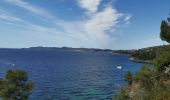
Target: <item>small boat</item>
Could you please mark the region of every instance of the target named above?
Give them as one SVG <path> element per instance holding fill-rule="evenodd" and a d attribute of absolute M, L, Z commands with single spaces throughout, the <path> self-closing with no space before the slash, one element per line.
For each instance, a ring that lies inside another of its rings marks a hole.
<path fill-rule="evenodd" d="M 122 66 L 118 65 L 120 66 L 117 66 L 117 69 L 122 69 Z"/>

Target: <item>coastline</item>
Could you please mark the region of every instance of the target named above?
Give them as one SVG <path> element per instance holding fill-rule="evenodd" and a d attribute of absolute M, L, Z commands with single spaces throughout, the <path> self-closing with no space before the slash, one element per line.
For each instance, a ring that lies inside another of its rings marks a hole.
<path fill-rule="evenodd" d="M 129 60 L 131 61 L 143 63 L 151 63 L 151 61 L 149 60 L 143 60 L 137 59 L 133 57 L 130 57 Z"/>

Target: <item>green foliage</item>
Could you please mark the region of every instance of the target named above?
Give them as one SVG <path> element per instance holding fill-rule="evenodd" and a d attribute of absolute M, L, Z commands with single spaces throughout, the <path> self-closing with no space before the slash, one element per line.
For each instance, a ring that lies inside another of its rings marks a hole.
<path fill-rule="evenodd" d="M 145 60 L 151 60 L 156 57 L 156 50 L 154 49 L 146 49 L 148 50 L 144 49 L 141 49 L 137 51 L 132 54 L 132 57 L 136 58 L 134 59 Z"/>
<path fill-rule="evenodd" d="M 129 71 L 128 71 L 124 78 L 126 79 L 124 80 L 128 82 L 128 85 L 132 85 L 133 77 L 132 73 Z"/>
<path fill-rule="evenodd" d="M 144 64 L 143 66 L 142 64 L 141 70 L 139 70 L 136 74 L 136 79 L 140 84 L 142 87 L 146 87 L 143 89 L 147 90 L 152 88 L 153 84 L 152 80 L 151 79 L 153 73 L 150 67 L 151 67 L 151 66 Z"/>
<path fill-rule="evenodd" d="M 118 96 L 118 100 L 130 100 L 130 96 L 129 98 L 127 91 L 126 93 L 126 89 L 122 89 L 121 88 L 120 93 Z"/>
<path fill-rule="evenodd" d="M 152 76 L 151 68 L 149 68 L 150 66 L 146 64 L 143 64 L 141 68 L 137 73 L 136 75 L 136 79 L 143 79 L 148 78 Z"/>
<path fill-rule="evenodd" d="M 159 53 L 157 53 L 157 55 L 153 62 L 154 62 L 155 68 L 156 66 L 156 71 L 159 72 L 161 72 L 166 69 L 164 68 L 169 65 L 170 65 L 170 47 L 169 46 L 165 46 L 162 50 L 161 49 Z"/>
<path fill-rule="evenodd" d="M 158 53 L 160 53 L 164 51 L 166 50 L 164 49 L 170 48 L 170 45 L 166 45 L 162 46 L 158 46 L 146 48 L 140 49 L 135 52 L 133 52 L 132 57 L 138 60 L 149 60 L 150 61 L 155 59 Z"/>
<path fill-rule="evenodd" d="M 168 45 L 169 46 L 157 47 L 157 48 L 153 50 L 153 48 L 145 49 L 141 50 L 143 51 L 138 51 L 138 53 L 133 55 L 135 57 L 141 58 L 145 60 L 146 59 L 154 57 L 153 63 L 154 67 L 149 66 L 147 65 L 143 65 L 139 71 L 138 71 L 134 77 L 135 77 L 135 82 L 141 86 L 139 87 L 134 89 L 135 86 L 134 82 L 131 86 L 126 89 L 125 90 L 121 90 L 119 95 L 121 99 L 119 100 L 128 100 L 130 99 L 125 98 L 128 97 L 132 98 L 129 100 L 166 100 L 170 100 L 170 94 L 169 96 L 170 90 L 170 81 L 169 74 L 165 74 L 164 71 L 165 71 L 165 67 L 169 67 L 170 63 L 170 46 Z M 168 21 L 162 21 L 161 26 L 160 38 L 165 41 L 169 42 L 170 44 L 170 18 L 168 18 Z M 126 76 L 127 78 L 125 79 L 126 81 L 129 80 L 129 75 L 130 77 L 129 71 Z M 140 96 L 135 93 L 135 91 L 136 92 L 140 92 L 141 94 Z M 135 99 L 141 97 L 142 94 L 142 98 L 143 99 Z M 154 56 L 152 55 L 152 51 L 154 51 Z M 135 95 L 130 95 L 130 92 L 132 93 Z M 130 88 L 129 92 L 128 89 L 129 88 Z"/>
<path fill-rule="evenodd" d="M 161 24 L 161 26 L 160 30 L 161 28 L 160 37 L 163 41 L 168 41 L 166 42 L 170 43 L 170 25 L 169 27 L 170 21 L 167 21 L 163 20 Z"/>
<path fill-rule="evenodd" d="M 170 95 L 169 97 L 170 89 L 170 88 L 166 86 L 164 86 L 158 82 L 155 81 L 154 86 L 149 90 L 151 91 L 145 91 L 144 100 L 170 100 Z"/>
<path fill-rule="evenodd" d="M 8 70 L 6 74 L 5 79 L 1 79 L 0 82 L 0 98 L 2 98 L 4 100 L 27 100 L 27 99 L 31 92 L 33 88 L 33 84 L 32 82 L 28 80 L 28 76 L 26 72 L 21 70 Z"/>

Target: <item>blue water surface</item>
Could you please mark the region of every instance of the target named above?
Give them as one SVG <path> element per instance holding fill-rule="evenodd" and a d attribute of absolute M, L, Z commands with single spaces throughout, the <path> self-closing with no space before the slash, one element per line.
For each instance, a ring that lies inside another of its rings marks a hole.
<path fill-rule="evenodd" d="M 130 55 L 120 54 L 115 54 L 103 52 L 83 51 L 77 51 L 55 50 L 57 51 L 39 50 L 5 49 L 1 49 L 0 52 L 0 77 L 3 78 L 7 69 L 22 69 L 27 71 L 29 75 L 30 80 L 34 81 L 34 89 L 31 96 L 30 96 L 29 100 L 111 100 L 114 94 L 117 94 L 121 87 L 127 85 L 123 79 L 125 74 L 129 70 L 134 73 L 140 69 L 141 63 L 133 62 L 128 60 Z M 123 66 L 122 71 L 115 67 L 119 65 Z"/>

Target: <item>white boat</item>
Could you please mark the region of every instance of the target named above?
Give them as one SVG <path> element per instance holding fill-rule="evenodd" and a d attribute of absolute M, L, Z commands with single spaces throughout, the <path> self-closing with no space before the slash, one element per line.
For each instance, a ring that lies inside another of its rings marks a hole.
<path fill-rule="evenodd" d="M 122 66 L 118 65 L 120 66 L 117 66 L 117 69 L 122 69 Z"/>

